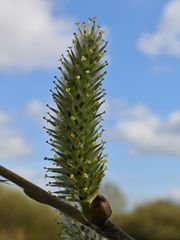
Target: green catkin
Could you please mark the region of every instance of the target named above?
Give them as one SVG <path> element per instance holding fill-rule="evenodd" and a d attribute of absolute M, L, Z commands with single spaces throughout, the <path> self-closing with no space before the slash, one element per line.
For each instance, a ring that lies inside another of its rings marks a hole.
<path fill-rule="evenodd" d="M 88 24 L 77 24 L 78 34 L 74 33 L 73 47 L 69 47 L 67 51 L 67 57 L 63 56 L 60 60 L 61 64 L 60 70 L 61 74 L 61 79 L 55 77 L 54 85 L 54 89 L 51 93 L 55 103 L 55 107 L 48 106 L 49 110 L 47 122 L 52 126 L 45 129 L 52 139 L 48 142 L 52 147 L 54 153 L 54 157 L 44 158 L 51 161 L 55 164 L 47 169 L 50 173 L 51 182 L 48 184 L 57 188 L 55 191 L 58 197 L 75 202 L 79 202 L 82 206 L 91 200 L 97 191 L 100 183 L 104 175 L 106 158 L 104 154 L 104 143 L 101 138 L 103 130 L 100 124 L 104 112 L 100 112 L 100 108 L 104 101 L 105 92 L 102 86 L 102 82 L 106 73 L 103 69 L 107 65 L 107 61 L 103 61 L 103 57 L 105 53 L 105 49 L 107 44 L 103 39 L 103 32 L 96 24 L 95 18 L 89 20 Z"/>

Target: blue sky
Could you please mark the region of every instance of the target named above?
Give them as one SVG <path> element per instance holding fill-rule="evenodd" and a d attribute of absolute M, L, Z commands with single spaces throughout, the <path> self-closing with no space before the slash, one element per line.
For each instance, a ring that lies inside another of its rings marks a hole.
<path fill-rule="evenodd" d="M 128 198 L 130 207 L 142 201 L 148 201 L 159 198 L 168 198 L 180 201 L 180 195 L 180 97 L 179 93 L 180 61 L 180 0 L 143 0 L 79 1 L 66 0 L 60 1 L 56 0 L 15 0 L 12 4 L 10 0 L 4 1 L 0 0 L 1 5 L 0 12 L 0 28 L 2 35 L 0 42 L 0 93 L 0 163 L 21 174 L 40 185 L 44 185 L 43 157 L 49 155 L 49 147 L 45 142 L 48 138 L 42 127 L 44 123 L 42 118 L 46 111 L 45 105 L 52 102 L 49 90 L 53 87 L 53 76 L 59 74 L 57 69 L 59 56 L 70 45 L 75 29 L 74 22 L 87 20 L 89 17 L 96 16 L 98 24 L 106 30 L 105 38 L 109 41 L 107 57 L 109 62 L 108 73 L 104 82 L 107 93 L 105 108 L 107 112 L 104 124 L 106 131 L 105 139 L 107 139 L 106 150 L 108 154 L 108 172 L 105 180 L 111 180 L 118 184 Z"/>

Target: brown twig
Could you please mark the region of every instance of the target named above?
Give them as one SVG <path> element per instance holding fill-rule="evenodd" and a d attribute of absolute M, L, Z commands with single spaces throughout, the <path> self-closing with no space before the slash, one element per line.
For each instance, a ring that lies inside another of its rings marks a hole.
<path fill-rule="evenodd" d="M 55 196 L 54 196 L 50 193 L 47 192 L 43 189 L 34 184 L 18 175 L 15 173 L 0 165 L 0 176 L 1 176 L 10 181 L 14 183 L 20 187 L 23 188 L 25 194 L 29 196 L 31 198 L 41 203 L 46 204 L 56 209 L 73 218 L 83 224 L 91 228 L 105 237 L 111 240 L 134 240 L 133 238 L 128 235 L 120 228 L 116 225 L 110 221 L 108 221 L 102 225 L 98 226 L 96 226 L 91 223 L 85 218 L 84 217 L 81 212 L 69 204 Z"/>

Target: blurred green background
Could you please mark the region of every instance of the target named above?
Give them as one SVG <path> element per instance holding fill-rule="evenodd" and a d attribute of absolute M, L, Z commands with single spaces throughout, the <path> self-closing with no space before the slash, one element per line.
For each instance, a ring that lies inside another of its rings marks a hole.
<path fill-rule="evenodd" d="M 59 215 L 55 211 L 48 207 L 44 205 L 38 203 L 32 200 L 27 197 L 22 193 L 16 190 L 11 187 L 0 186 L 0 240 L 54 240 L 59 239 L 57 235 L 61 232 L 56 222 Z"/>
<path fill-rule="evenodd" d="M 57 223 L 61 216 L 56 211 L 49 207 L 38 203 L 26 197 L 22 192 L 18 191 L 14 187 L 1 184 L 0 189 L 0 240 L 57 240 L 61 239 L 61 227 Z M 180 240 L 180 206 L 172 202 L 164 201 L 158 201 L 144 204 L 130 211 L 126 211 L 126 204 L 127 200 L 123 194 L 114 183 L 109 182 L 102 186 L 101 191 L 109 200 L 113 209 L 112 219 L 137 240 Z"/>

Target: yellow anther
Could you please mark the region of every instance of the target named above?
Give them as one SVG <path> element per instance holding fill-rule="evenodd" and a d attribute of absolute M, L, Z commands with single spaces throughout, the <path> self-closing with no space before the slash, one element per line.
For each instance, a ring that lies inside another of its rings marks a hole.
<path fill-rule="evenodd" d="M 95 147 L 96 146 L 96 142 L 92 142 L 92 146 Z"/>
<path fill-rule="evenodd" d="M 81 61 L 86 61 L 87 60 L 85 56 L 82 56 L 81 59 Z"/>
<path fill-rule="evenodd" d="M 75 121 L 76 118 L 73 116 L 71 116 L 71 120 L 74 121 Z"/>
<path fill-rule="evenodd" d="M 74 175 L 72 173 L 70 176 L 70 179 L 74 179 Z"/>
<path fill-rule="evenodd" d="M 82 174 L 84 175 L 84 178 L 88 178 L 89 177 L 87 173 Z"/>
<path fill-rule="evenodd" d="M 77 75 L 76 78 L 78 80 L 80 80 L 80 75 Z"/>
<path fill-rule="evenodd" d="M 90 70 L 86 70 L 85 72 L 86 74 L 90 74 Z"/>
<path fill-rule="evenodd" d="M 69 93 L 71 89 L 70 88 L 66 88 L 66 92 Z"/>
<path fill-rule="evenodd" d="M 71 137 L 74 138 L 75 138 L 75 134 L 73 133 L 71 133 Z"/>
<path fill-rule="evenodd" d="M 70 200 L 72 197 L 71 196 L 67 196 L 66 195 L 65 200 Z"/>
<path fill-rule="evenodd" d="M 88 188 L 86 186 L 84 189 L 84 192 L 87 192 L 88 190 Z"/>

